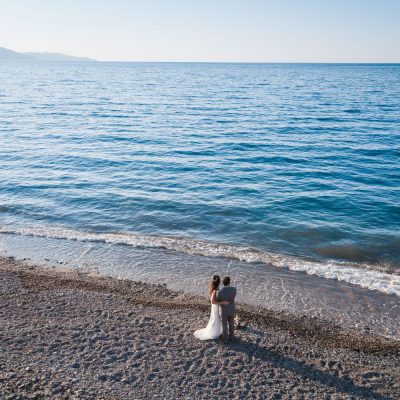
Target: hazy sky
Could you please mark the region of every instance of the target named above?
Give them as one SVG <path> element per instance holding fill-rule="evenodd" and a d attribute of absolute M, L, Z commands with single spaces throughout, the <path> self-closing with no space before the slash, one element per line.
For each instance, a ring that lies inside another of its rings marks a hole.
<path fill-rule="evenodd" d="M 18 51 L 48 51 L 95 58 L 99 60 L 164 61 L 238 61 L 261 62 L 400 62 L 400 0 L 0 0 L 0 47 L 5 47 Z"/>

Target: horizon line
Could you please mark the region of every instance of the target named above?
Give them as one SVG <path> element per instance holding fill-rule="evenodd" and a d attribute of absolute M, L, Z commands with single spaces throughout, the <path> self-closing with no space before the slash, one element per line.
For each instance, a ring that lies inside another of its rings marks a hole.
<path fill-rule="evenodd" d="M 140 63 L 205 63 L 238 64 L 400 64 L 400 60 L 398 61 L 214 61 L 210 60 L 204 61 L 190 61 L 178 60 L 180 61 L 152 60 L 98 60 L 94 59 L 94 61 L 99 62 L 117 62 L 122 63 L 124 62 L 131 63 L 135 62 Z"/>
<path fill-rule="evenodd" d="M 43 62 L 58 63 L 56 62 L 65 63 L 65 62 L 72 63 L 91 63 L 95 62 L 102 63 L 177 63 L 188 64 L 192 63 L 201 64 L 273 64 L 315 64 L 358 65 L 399 65 L 400 61 L 328 61 L 214 61 L 210 60 L 206 61 L 196 61 L 168 60 L 170 61 L 164 60 L 101 60 L 90 58 L 90 60 L 65 61 L 55 60 L 14 60 L 0 59 L 0 62 Z M 80 58 L 80 56 L 70 56 L 73 57 Z M 85 59 L 90 57 L 81 57 Z M 63 55 L 62 53 L 58 53 Z"/>

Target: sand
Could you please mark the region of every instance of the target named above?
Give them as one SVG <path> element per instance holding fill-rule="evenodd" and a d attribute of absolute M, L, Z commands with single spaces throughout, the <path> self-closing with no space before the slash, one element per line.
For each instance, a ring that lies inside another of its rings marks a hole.
<path fill-rule="evenodd" d="M 25 265 L 10 258 L 1 258 L 0 263 L 0 399 L 254 399 L 400 399 L 400 342 L 375 336 L 365 331 L 348 330 L 320 319 L 275 312 L 271 310 L 240 305 L 238 313 L 242 327 L 237 333 L 237 340 L 231 344 L 224 344 L 218 341 L 200 342 L 193 335 L 193 331 L 206 325 L 210 306 L 204 298 L 171 291 L 162 286 L 126 281 L 69 271 L 61 271 Z"/>

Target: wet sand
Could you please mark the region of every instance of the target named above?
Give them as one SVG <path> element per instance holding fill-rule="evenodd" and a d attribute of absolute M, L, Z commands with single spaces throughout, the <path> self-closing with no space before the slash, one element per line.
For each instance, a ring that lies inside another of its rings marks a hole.
<path fill-rule="evenodd" d="M 172 291 L 162 286 L 85 274 L 74 271 L 63 271 L 25 265 L 10 258 L 0 258 L 0 399 L 48 399 L 152 399 L 208 399 L 213 398 L 290 399 L 400 399 L 400 342 L 380 337 L 366 331 L 351 330 L 317 318 L 298 316 L 240 304 L 238 313 L 242 327 L 237 332 L 237 340 L 231 344 L 223 344 L 218 341 L 200 342 L 194 338 L 193 331 L 207 324 L 209 309 L 207 299 Z"/>

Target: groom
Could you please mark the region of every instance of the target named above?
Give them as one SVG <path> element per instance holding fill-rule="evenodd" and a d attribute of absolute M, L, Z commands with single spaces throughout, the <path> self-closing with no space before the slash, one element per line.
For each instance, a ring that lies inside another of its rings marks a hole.
<path fill-rule="evenodd" d="M 229 303 L 225 305 L 221 305 L 221 314 L 222 324 L 223 328 L 222 341 L 227 341 L 228 337 L 228 329 L 227 325 L 229 324 L 229 340 L 232 341 L 234 340 L 234 319 L 236 311 L 235 304 L 236 288 L 230 286 L 230 276 L 225 276 L 222 280 L 224 287 L 217 292 L 217 301 L 220 302 L 224 301 L 228 301 Z"/>

